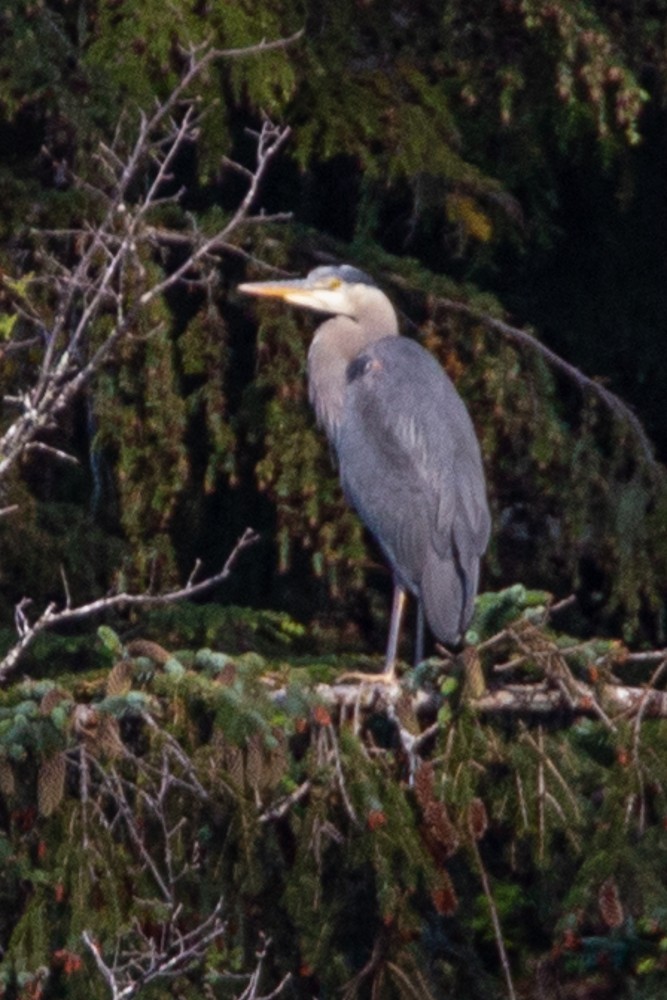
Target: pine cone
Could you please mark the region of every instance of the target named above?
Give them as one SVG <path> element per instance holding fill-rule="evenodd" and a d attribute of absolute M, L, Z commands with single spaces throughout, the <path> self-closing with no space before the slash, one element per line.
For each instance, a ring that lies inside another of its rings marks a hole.
<path fill-rule="evenodd" d="M 429 803 L 433 801 L 434 797 L 434 768 L 432 762 L 428 761 L 422 763 L 416 772 L 414 778 L 414 785 L 417 801 L 424 811 Z"/>
<path fill-rule="evenodd" d="M 616 883 L 613 877 L 608 877 L 599 889 L 598 901 L 601 913 L 606 925 L 610 928 L 618 928 L 624 923 L 624 913 Z"/>
<path fill-rule="evenodd" d="M 106 696 L 116 696 L 125 694 L 131 689 L 134 667 L 131 660 L 124 659 L 117 662 L 111 670 L 108 676 L 106 686 Z"/>
<path fill-rule="evenodd" d="M 41 816 L 50 816 L 60 804 L 64 796 L 66 769 L 66 762 L 64 753 L 60 752 L 47 758 L 42 762 L 38 775 L 38 808 Z"/>
<path fill-rule="evenodd" d="M 442 915 L 451 916 L 455 913 L 458 907 L 458 898 L 449 874 L 446 870 L 442 870 L 439 874 L 439 884 L 431 895 L 434 906 L 437 912 Z"/>
<path fill-rule="evenodd" d="M 433 800 L 424 811 L 424 817 L 427 824 L 429 834 L 441 845 L 445 848 L 447 855 L 453 854 L 459 846 L 460 838 L 454 825 L 449 818 L 444 804 Z"/>
<path fill-rule="evenodd" d="M 477 840 L 482 839 L 488 828 L 488 816 L 485 805 L 481 799 L 475 798 L 470 803 L 468 809 L 468 824 L 473 837 Z"/>

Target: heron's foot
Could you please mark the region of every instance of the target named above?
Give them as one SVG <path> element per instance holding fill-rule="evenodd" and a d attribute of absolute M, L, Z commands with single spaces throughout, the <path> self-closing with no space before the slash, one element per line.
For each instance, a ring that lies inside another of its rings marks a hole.
<path fill-rule="evenodd" d="M 371 685 L 396 685 L 398 681 L 395 662 L 385 667 L 384 671 L 378 674 L 368 673 L 361 671 L 354 671 L 346 672 L 337 678 L 337 683 L 355 682 L 364 683 Z"/>

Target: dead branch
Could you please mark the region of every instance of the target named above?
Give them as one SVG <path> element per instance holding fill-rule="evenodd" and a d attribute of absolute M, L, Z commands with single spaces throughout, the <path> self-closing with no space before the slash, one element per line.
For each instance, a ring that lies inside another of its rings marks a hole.
<path fill-rule="evenodd" d="M 28 620 L 24 609 L 32 602 L 25 598 L 15 607 L 15 620 L 19 639 L 0 662 L 0 684 L 4 683 L 16 668 L 24 652 L 43 631 L 73 621 L 92 617 L 102 612 L 138 607 L 145 609 L 174 603 L 197 596 L 227 580 L 231 574 L 242 552 L 257 541 L 259 536 L 249 527 L 240 538 L 219 572 L 197 583 L 192 583 L 192 574 L 186 585 L 160 594 L 143 593 L 139 594 L 123 593 L 107 596 L 85 604 L 71 607 L 68 599 L 65 607 L 59 610 L 54 602 L 50 603 L 31 624 Z"/>
<path fill-rule="evenodd" d="M 190 803 L 209 799 L 197 776 L 192 762 L 179 742 L 170 734 L 160 732 L 158 760 L 152 762 L 133 754 L 130 748 L 122 744 L 123 766 L 101 760 L 97 755 L 100 742 L 95 726 L 95 710 L 89 706 L 82 706 L 93 717 L 77 729 L 81 745 L 68 759 L 79 771 L 79 812 L 85 850 L 90 856 L 94 842 L 87 832 L 95 822 L 126 847 L 129 868 L 133 863 L 148 880 L 160 902 L 157 920 L 147 932 L 136 919 L 131 928 L 121 932 L 113 943 L 100 943 L 89 928 L 81 935 L 113 1000 L 131 1000 L 153 981 L 177 978 L 205 960 L 209 946 L 217 942 L 226 931 L 224 898 L 219 898 L 211 911 L 192 920 L 187 876 L 199 870 L 199 855 L 196 848 L 184 857 L 181 845 L 183 827 L 190 823 L 188 813 L 183 811 L 183 795 Z M 254 970 L 229 976 L 246 984 L 237 1000 L 269 1000 L 280 996 L 292 977 L 288 973 L 270 993 L 260 996 L 259 990 L 272 941 L 260 934 Z M 142 719 L 155 730 L 160 728 L 148 712 L 140 712 Z M 104 859 L 95 855 L 94 860 L 104 865 Z M 152 834 L 146 837 L 147 822 Z"/>
<path fill-rule="evenodd" d="M 308 778 L 292 792 L 276 803 L 259 815 L 259 822 L 263 824 L 282 818 L 287 814 L 292 807 L 308 795 L 313 784 Z"/>
<path fill-rule="evenodd" d="M 639 687 L 625 685 L 619 682 L 588 683 L 573 674 L 566 662 L 567 655 L 575 655 L 585 648 L 585 642 L 559 648 L 550 642 L 541 649 L 531 649 L 524 644 L 514 629 L 508 627 L 476 648 L 488 651 L 509 641 L 519 645 L 521 654 L 500 665 L 489 668 L 492 673 L 533 663 L 542 666 L 543 678 L 537 682 L 507 683 L 466 699 L 466 706 L 477 714 L 514 716 L 518 719 L 560 715 L 598 718 L 610 731 L 616 731 L 616 718 L 635 719 L 637 728 L 645 718 L 667 718 L 667 691 L 657 689 L 655 685 L 664 675 L 667 657 L 664 650 L 635 654 L 622 654 L 621 665 L 629 658 L 648 663 L 659 661 L 646 685 Z M 433 721 L 444 699 L 437 690 L 419 690 L 410 692 L 411 708 L 426 728 L 416 734 L 407 732 L 397 719 L 396 706 L 407 691 L 404 678 L 389 685 L 370 674 L 359 684 L 342 681 L 317 684 L 313 692 L 319 703 L 345 718 L 350 712 L 367 715 L 374 712 L 387 713 L 396 723 L 404 747 L 408 753 L 418 754 L 438 730 L 439 723 Z M 272 691 L 271 696 L 278 704 L 286 698 L 286 688 Z M 554 669 L 554 656 L 559 657 L 558 670 Z M 618 661 L 612 656 L 611 662 L 615 667 Z"/>
<path fill-rule="evenodd" d="M 644 717 L 667 718 L 667 691 L 645 688 L 629 687 L 618 684 L 604 684 L 595 690 L 580 683 L 581 690 L 576 698 L 568 697 L 563 688 L 551 686 L 545 683 L 509 685 L 487 693 L 471 702 L 469 706 L 479 713 L 512 714 L 519 716 L 548 716 L 563 712 L 600 717 L 595 705 L 599 698 L 609 712 L 615 712 L 627 718 L 634 718 L 639 712 Z"/>
<path fill-rule="evenodd" d="M 130 1000 L 153 980 L 177 977 L 203 960 L 208 948 L 224 933 L 223 898 L 219 899 L 211 911 L 193 924 L 185 916 L 180 886 L 185 876 L 197 863 L 196 856 L 184 857 L 176 850 L 187 816 L 173 819 L 175 805 L 184 793 L 199 799 L 203 790 L 198 781 L 192 782 L 192 765 L 183 761 L 187 756 L 172 737 L 162 744 L 159 763 L 153 768 L 123 745 L 124 757 L 132 760 L 138 779 L 127 777 L 127 769 L 104 763 L 88 748 L 97 744 L 93 718 L 93 729 L 79 728 L 81 744 L 77 755 L 69 759 L 79 767 L 80 807 L 81 824 L 87 851 L 92 849 L 87 833 L 93 820 L 125 844 L 129 856 L 149 878 L 164 906 L 157 931 L 147 934 L 138 921 L 116 940 L 110 959 L 89 930 L 83 932 L 83 939 L 114 1000 Z M 155 832 L 147 839 L 142 823 L 148 817 Z"/>
<path fill-rule="evenodd" d="M 187 99 L 188 88 L 213 60 L 259 54 L 294 43 L 302 33 L 242 49 L 218 50 L 205 45 L 189 49 L 185 72 L 168 97 L 151 112 L 140 116 L 129 151 L 123 152 L 121 119 L 112 145 L 100 145 L 96 158 L 103 178 L 99 188 L 76 176 L 72 181 L 87 189 L 104 209 L 101 221 L 88 229 L 35 235 L 37 239 L 68 239 L 75 242 L 79 256 L 74 267 L 44 247 L 41 256 L 51 270 L 38 280 L 50 286 L 56 298 L 51 319 L 34 316 L 29 303 L 21 308 L 41 329 L 42 358 L 34 384 L 12 400 L 20 411 L 0 436 L 0 483 L 30 447 L 35 447 L 44 430 L 54 426 L 75 397 L 113 356 L 121 341 L 130 335 L 151 302 L 178 283 L 189 279 L 214 254 L 234 249 L 232 237 L 242 224 L 283 220 L 287 217 L 251 214 L 262 182 L 271 163 L 288 139 L 291 131 L 266 121 L 255 135 L 256 157 L 253 167 L 243 166 L 248 190 L 225 225 L 211 236 L 189 233 L 189 253 L 174 271 L 148 285 L 140 254 L 142 246 L 156 241 L 156 230 L 148 222 L 153 209 L 167 201 L 178 201 L 181 193 L 164 198 L 164 185 L 172 176 L 172 168 L 184 145 L 197 140 L 200 116 L 195 104 Z M 113 316 L 112 326 L 101 344 L 92 347 L 89 333 L 100 315 Z M 144 193 L 133 202 L 131 193 L 140 188 Z M 141 186 L 135 183 L 142 176 L 147 182 Z"/>
<path fill-rule="evenodd" d="M 257 965 L 255 970 L 251 976 L 247 987 L 237 1000 L 270 1000 L 279 996 L 291 980 L 292 976 L 291 973 L 286 974 L 276 988 L 269 994 L 263 996 L 259 996 L 258 991 L 264 966 L 272 940 L 262 936 L 262 942 L 257 952 Z"/>
<path fill-rule="evenodd" d="M 220 938 L 226 929 L 221 917 L 223 904 L 221 899 L 210 915 L 191 931 L 183 933 L 178 929 L 175 920 L 178 914 L 174 912 L 171 922 L 169 940 L 156 942 L 142 933 L 137 925 L 135 932 L 140 944 L 132 951 L 116 951 L 112 964 L 107 964 L 99 944 L 88 930 L 83 930 L 82 937 L 92 956 L 99 972 L 109 988 L 113 1000 L 132 1000 L 146 986 L 155 980 L 170 978 L 183 974 L 190 968 L 203 960 L 208 946 Z"/>

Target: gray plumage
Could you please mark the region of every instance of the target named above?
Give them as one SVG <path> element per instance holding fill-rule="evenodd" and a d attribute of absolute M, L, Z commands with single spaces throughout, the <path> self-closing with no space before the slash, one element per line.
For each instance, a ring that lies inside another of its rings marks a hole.
<path fill-rule="evenodd" d="M 434 634 L 445 643 L 457 643 L 470 620 L 477 588 L 479 561 L 488 541 L 489 526 L 480 453 L 470 418 L 455 388 L 433 357 L 416 343 L 401 337 L 387 337 L 368 347 L 349 367 L 344 413 L 335 441 L 344 493 L 381 545 L 400 585 L 422 600 L 426 618 Z"/>
<path fill-rule="evenodd" d="M 480 559 L 488 543 L 490 524 L 480 450 L 470 417 L 452 382 L 432 356 L 417 343 L 399 336 L 396 315 L 388 299 L 364 273 L 347 265 L 337 268 L 318 268 L 301 281 L 269 282 L 241 286 L 242 292 L 279 297 L 295 304 L 332 314 L 317 329 L 308 354 L 309 394 L 319 420 L 336 452 L 344 494 L 379 542 L 392 568 L 397 589 L 414 593 L 436 638 L 451 645 L 459 641 L 470 620 L 477 590 Z M 386 668 L 393 671 L 402 601 L 395 597 Z"/>

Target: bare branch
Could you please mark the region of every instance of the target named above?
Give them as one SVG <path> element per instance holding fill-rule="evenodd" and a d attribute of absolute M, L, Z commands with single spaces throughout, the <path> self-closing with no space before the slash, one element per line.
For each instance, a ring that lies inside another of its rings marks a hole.
<path fill-rule="evenodd" d="M 170 939 L 160 947 L 144 936 L 143 945 L 136 954 L 120 952 L 114 956 L 113 964 L 109 965 L 104 958 L 99 944 L 88 929 L 83 931 L 82 938 L 92 955 L 98 970 L 107 984 L 113 1000 L 132 1000 L 146 986 L 153 981 L 183 974 L 192 966 L 202 961 L 208 947 L 222 936 L 226 929 L 221 919 L 223 901 L 219 900 L 211 914 L 185 935 L 178 930 L 176 921 L 179 912 L 175 908 L 169 923 Z M 137 929 L 137 936 L 141 938 L 141 932 Z"/>
<path fill-rule="evenodd" d="M 516 1000 L 517 995 L 515 989 L 498 910 L 493 893 L 490 880 L 480 852 L 475 831 L 469 817 L 469 844 L 480 878 L 487 903 L 494 932 L 494 936 L 500 962 L 504 974 L 509 1000 Z"/>
<path fill-rule="evenodd" d="M 246 57 L 249 55 L 260 55 L 268 51 L 273 51 L 285 48 L 293 44 L 302 38 L 304 34 L 304 29 L 301 29 L 290 36 L 280 39 L 269 41 L 263 40 L 255 45 L 242 48 L 238 48 L 213 50 L 211 58 L 229 58 Z"/>
<path fill-rule="evenodd" d="M 181 192 L 164 196 L 165 184 L 172 179 L 174 162 L 185 144 L 197 140 L 200 115 L 194 103 L 187 100 L 187 92 L 194 79 L 214 60 L 258 54 L 290 45 L 301 37 L 301 32 L 287 38 L 257 44 L 246 49 L 217 50 L 206 45 L 190 48 L 185 72 L 168 97 L 148 114 L 140 114 L 129 153 L 121 154 L 120 137 L 127 124 L 121 118 L 113 144 L 100 146 L 96 159 L 103 171 L 103 187 L 97 188 L 77 177 L 73 181 L 83 187 L 104 207 L 101 222 L 90 229 L 56 231 L 42 234 L 53 239 L 74 241 L 78 255 L 75 266 L 66 265 L 47 249 L 43 254 L 51 273 L 34 281 L 48 280 L 57 297 L 53 319 L 47 323 L 31 313 L 28 305 L 23 310 L 43 331 L 43 352 L 39 373 L 33 386 L 13 401 L 21 410 L 0 438 L 0 482 L 28 447 L 43 447 L 38 438 L 47 427 L 53 426 L 72 400 L 112 356 L 121 341 L 132 334 L 140 316 L 154 300 L 179 282 L 190 280 L 204 262 L 216 252 L 245 253 L 230 241 L 240 224 L 285 221 L 287 215 L 251 215 L 260 186 L 272 161 L 289 138 L 290 130 L 265 121 L 256 137 L 257 149 L 255 168 L 243 167 L 248 191 L 221 230 L 207 237 L 160 232 L 148 224 L 148 216 L 158 206 L 179 200 Z M 140 246 L 156 241 L 186 244 L 188 252 L 176 270 L 144 288 L 145 271 L 139 255 Z M 91 349 L 89 334 L 96 319 L 112 310 L 115 315 L 114 323 L 102 343 Z M 139 187 L 135 181 L 151 169 L 138 202 L 129 196 Z"/>
<path fill-rule="evenodd" d="M 25 609 L 30 602 L 26 597 L 15 608 L 15 617 L 19 641 L 8 651 L 0 662 L 0 684 L 4 683 L 16 668 L 21 656 L 42 631 L 68 622 L 88 618 L 105 611 L 126 609 L 130 607 L 151 608 L 181 601 L 198 595 L 227 580 L 232 572 L 241 553 L 258 540 L 259 536 L 249 527 L 239 539 L 220 572 L 197 583 L 188 582 L 185 586 L 159 594 L 138 594 L 122 593 L 104 597 L 82 605 L 57 610 L 55 603 L 50 603 L 33 624 L 28 622 Z"/>
<path fill-rule="evenodd" d="M 40 453 L 70 464 L 79 465 L 79 461 L 75 456 L 40 441 L 30 441 L 25 445 L 24 453 L 35 451 Z"/>
<path fill-rule="evenodd" d="M 145 292 L 139 300 L 141 306 L 144 306 L 178 282 L 186 273 L 218 244 L 227 240 L 230 235 L 243 222 L 248 220 L 249 213 L 257 195 L 261 183 L 272 159 L 286 142 L 292 131 L 288 128 L 280 129 L 266 121 L 262 127 L 258 140 L 257 164 L 245 196 L 231 218 L 219 233 L 212 237 L 203 241 L 192 253 L 188 259 L 164 279 Z"/>
<path fill-rule="evenodd" d="M 279 819 L 286 815 L 292 807 L 308 795 L 312 785 L 311 779 L 307 779 L 291 793 L 268 809 L 259 816 L 259 823 L 265 823 Z"/>
<path fill-rule="evenodd" d="M 508 685 L 470 701 L 470 707 L 480 713 L 494 713 L 533 716 L 549 716 L 565 710 L 574 712 L 579 715 L 598 716 L 596 709 L 597 700 L 591 687 L 586 691 L 583 685 L 579 697 L 573 700 L 565 695 L 562 688 L 554 688 L 546 683 L 533 684 Z M 667 691 L 623 686 L 619 684 L 606 684 L 601 686 L 599 696 L 607 708 L 623 714 L 627 717 L 633 717 L 641 711 L 643 716 L 667 718 Z"/>
<path fill-rule="evenodd" d="M 86 835 L 89 811 L 115 837 L 127 844 L 128 864 L 134 862 L 160 897 L 155 923 L 148 934 L 137 920 L 131 929 L 122 931 L 113 944 L 98 942 L 90 929 L 84 930 L 82 937 L 113 1000 L 133 1000 L 150 983 L 183 975 L 206 959 L 207 949 L 226 933 L 224 899 L 220 897 L 210 913 L 192 919 L 190 889 L 181 890 L 184 878 L 199 866 L 196 852 L 184 857 L 180 848 L 181 830 L 191 821 L 187 814 L 173 819 L 175 802 L 181 812 L 184 792 L 201 801 L 209 798 L 197 778 L 193 763 L 175 738 L 161 733 L 159 747 L 160 759 L 152 764 L 124 747 L 125 757 L 133 761 L 134 771 L 105 764 L 87 749 L 87 743 L 95 744 L 95 729 L 89 732 L 84 726 L 80 731 L 82 744 L 78 758 L 81 791 L 80 806 L 86 851 L 93 849 Z M 288 973 L 269 994 L 259 994 L 271 941 L 260 933 L 255 967 L 249 974 L 232 976 L 247 983 L 238 1000 L 271 1000 L 280 996 L 291 979 Z M 148 713 L 141 713 L 144 720 L 155 728 L 160 728 Z M 146 836 L 147 818 L 153 834 Z"/>

